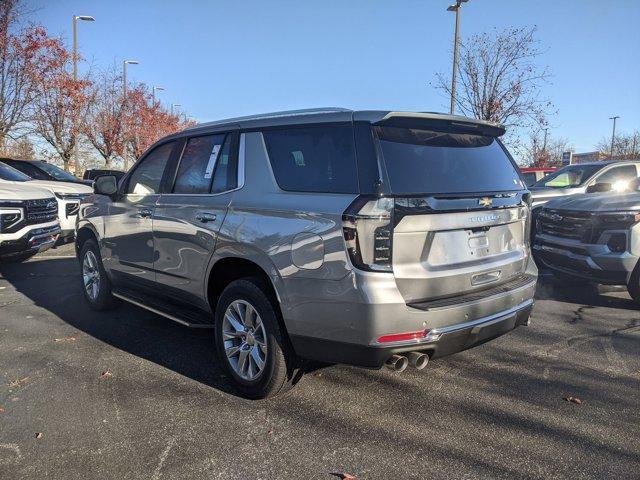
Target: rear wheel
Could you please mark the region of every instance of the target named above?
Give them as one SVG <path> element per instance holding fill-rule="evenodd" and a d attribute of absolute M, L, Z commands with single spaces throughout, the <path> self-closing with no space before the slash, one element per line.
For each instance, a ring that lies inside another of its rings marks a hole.
<path fill-rule="evenodd" d="M 274 299 L 270 298 L 269 291 L 259 278 L 247 278 L 234 281 L 225 288 L 220 297 L 216 310 L 216 347 L 220 361 L 239 392 L 245 396 L 253 399 L 272 397 L 289 389 L 293 382 L 295 366 L 295 356 L 291 351 L 279 324 L 279 311 Z"/>
<path fill-rule="evenodd" d="M 82 247 L 80 258 L 81 262 L 83 292 L 85 297 L 91 308 L 98 310 L 107 310 L 113 308 L 117 303 L 116 299 L 112 294 L 110 281 L 102 264 L 99 248 L 95 241 L 91 240 L 87 240 Z"/>

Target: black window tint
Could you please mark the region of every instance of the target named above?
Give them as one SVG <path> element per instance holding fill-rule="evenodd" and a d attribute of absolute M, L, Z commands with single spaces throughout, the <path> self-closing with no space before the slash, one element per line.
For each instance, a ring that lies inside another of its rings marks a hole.
<path fill-rule="evenodd" d="M 173 191 L 174 193 L 189 194 L 204 194 L 209 193 L 218 156 L 225 138 L 224 134 L 195 137 L 189 139 L 183 153 L 179 166 Z"/>
<path fill-rule="evenodd" d="M 320 127 L 297 128 L 285 130 L 271 130 L 263 132 L 270 160 L 278 184 L 283 190 L 310 192 L 343 193 L 358 193 L 358 182 L 353 143 L 353 132 L 351 126 L 318 126 Z"/>
<path fill-rule="evenodd" d="M 628 181 L 634 179 L 638 176 L 635 165 L 625 165 L 612 168 L 599 176 L 596 181 L 598 183 L 609 183 L 613 184 L 619 181 Z"/>
<path fill-rule="evenodd" d="M 491 192 L 517 190 L 523 187 L 519 174 L 496 138 L 490 136 L 461 133 L 390 127 L 375 127 L 383 155 L 392 192 L 402 194 Z"/>
<path fill-rule="evenodd" d="M 136 168 L 131 175 L 129 179 L 127 191 L 128 194 L 143 195 L 150 195 L 159 193 L 160 186 L 165 167 L 173 149 L 174 142 L 169 142 L 158 147 L 146 156 Z"/>
<path fill-rule="evenodd" d="M 229 134 L 227 137 L 217 160 L 214 176 L 213 184 L 211 190 L 213 194 L 235 189 L 237 186 L 237 157 L 236 153 L 237 149 L 234 144 L 236 136 Z"/>

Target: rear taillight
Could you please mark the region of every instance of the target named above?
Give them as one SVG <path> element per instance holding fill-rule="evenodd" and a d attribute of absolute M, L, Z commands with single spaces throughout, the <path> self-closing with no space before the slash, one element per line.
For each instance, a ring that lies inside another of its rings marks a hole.
<path fill-rule="evenodd" d="M 384 198 L 358 197 L 343 214 L 343 232 L 346 245 L 351 261 L 356 268 L 369 271 L 392 271 L 393 206 L 393 198 Z"/>

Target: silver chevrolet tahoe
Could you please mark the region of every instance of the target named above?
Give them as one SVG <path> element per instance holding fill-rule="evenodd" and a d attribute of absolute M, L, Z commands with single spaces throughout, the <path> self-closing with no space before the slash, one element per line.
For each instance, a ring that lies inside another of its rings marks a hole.
<path fill-rule="evenodd" d="M 86 299 L 96 310 L 111 307 L 119 298 L 189 326 L 215 328 L 215 347 L 223 365 L 240 392 L 251 398 L 271 397 L 297 381 L 306 360 L 402 370 L 409 364 L 422 369 L 429 359 L 461 351 L 528 323 L 537 277 L 529 246 L 530 198 L 514 163 L 498 138 L 505 132 L 503 126 L 462 117 L 428 113 L 320 109 L 269 114 L 202 124 L 163 139 L 150 148 L 120 182 L 108 175 L 95 179 L 95 195 L 83 201 L 77 223 L 76 251 L 80 262 Z"/>

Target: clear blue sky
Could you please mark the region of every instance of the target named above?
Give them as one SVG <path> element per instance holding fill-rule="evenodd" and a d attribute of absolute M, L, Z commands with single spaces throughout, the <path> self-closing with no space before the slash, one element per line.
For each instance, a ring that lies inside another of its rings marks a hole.
<path fill-rule="evenodd" d="M 46 0 L 24 0 L 35 9 L 32 19 L 44 25 L 52 34 L 65 35 L 71 43 L 71 18 L 73 14 L 94 15 L 96 23 L 79 23 L 80 52 L 101 69 L 127 58 L 139 60 L 141 65 L 129 67 L 129 79 L 167 88 L 158 95 L 164 103 L 179 103 L 198 121 L 269 111 L 320 106 L 340 106 L 360 109 L 447 110 L 449 100 L 431 86 L 436 72 L 450 72 L 454 14 L 446 11 L 449 0 Z M 498 28 L 538 25 L 541 44 L 548 52 L 540 59 L 553 73 L 552 83 L 545 90 L 559 112 L 552 120 L 554 135 L 568 138 L 578 151 L 588 151 L 611 131 L 611 115 L 620 115 L 618 127 L 621 132 L 640 128 L 640 0 L 472 0 L 463 7 L 462 36 Z"/>

